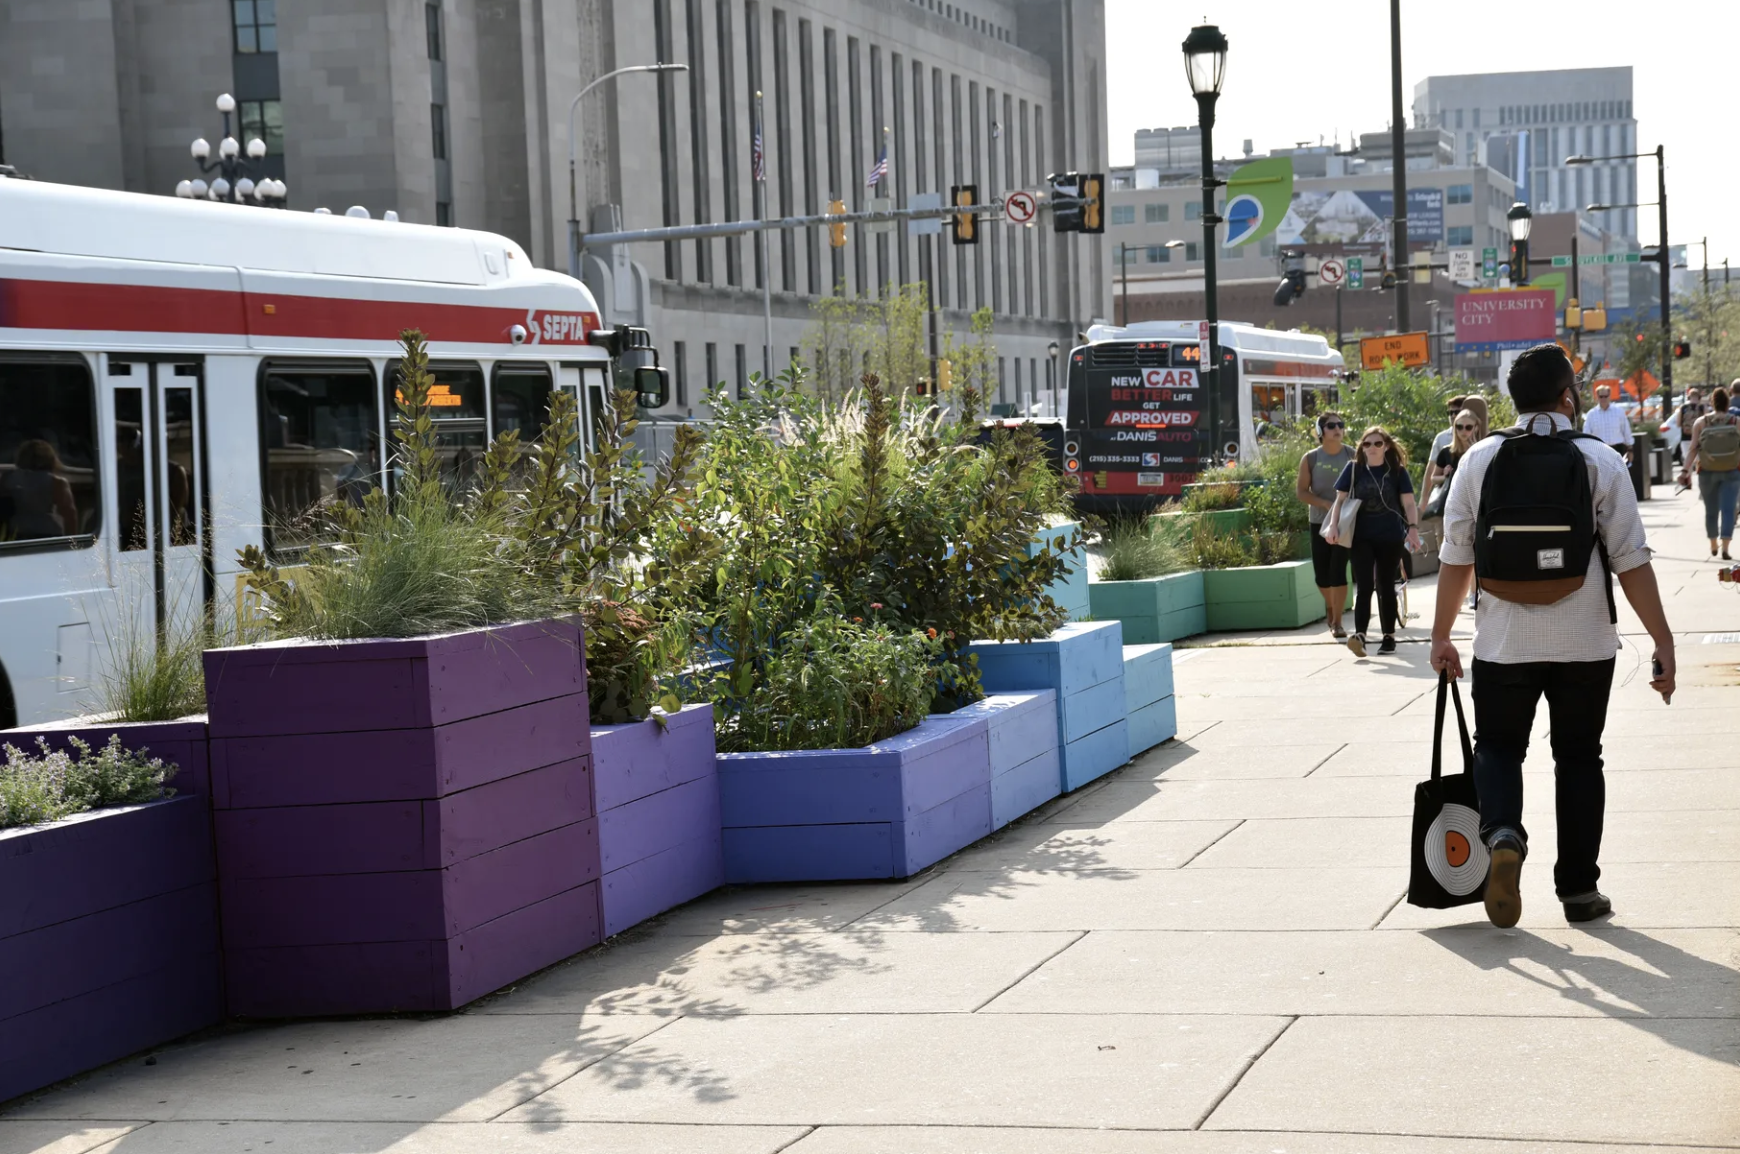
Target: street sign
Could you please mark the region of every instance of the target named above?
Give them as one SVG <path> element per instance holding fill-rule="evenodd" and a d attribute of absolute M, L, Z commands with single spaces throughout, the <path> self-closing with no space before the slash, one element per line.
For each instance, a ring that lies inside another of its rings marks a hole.
<path fill-rule="evenodd" d="M 1611 253 L 1601 254 L 1579 255 L 1578 265 L 1603 265 L 1639 263 L 1642 259 L 1639 253 Z M 1571 257 L 1560 255 L 1551 258 L 1552 267 L 1570 267 Z"/>
<path fill-rule="evenodd" d="M 1209 337 L 1209 322 L 1203 321 L 1199 323 L 1199 341 L 1204 344 L 1208 343 Z"/>
<path fill-rule="evenodd" d="M 1498 249 L 1491 247 L 1482 249 L 1482 270 L 1481 275 L 1483 279 L 1492 280 L 1496 279 L 1498 274 Z"/>
<path fill-rule="evenodd" d="M 908 234 L 913 235 L 937 235 L 942 232 L 944 223 L 941 217 L 908 219 L 906 223 Z M 908 208 L 912 210 L 936 210 L 943 207 L 943 194 L 939 192 L 913 193 L 908 199 Z"/>
<path fill-rule="evenodd" d="M 1331 258 L 1323 260 L 1318 267 L 1318 277 L 1320 285 L 1324 287 L 1340 287 L 1347 274 L 1347 268 L 1342 262 Z"/>
<path fill-rule="evenodd" d="M 889 213 L 893 211 L 894 203 L 892 197 L 871 197 L 868 201 L 868 211 L 878 213 Z M 865 230 L 870 233 L 890 233 L 894 231 L 894 220 L 868 222 Z"/>
<path fill-rule="evenodd" d="M 1348 288 L 1357 290 L 1363 288 L 1363 257 L 1349 257 L 1346 263 L 1346 283 Z"/>
<path fill-rule="evenodd" d="M 1391 362 L 1411 367 L 1426 366 L 1430 361 L 1430 341 L 1428 332 L 1412 332 L 1407 333 L 1361 339 L 1360 346 L 1362 367 L 1367 370 L 1379 370 Z"/>
<path fill-rule="evenodd" d="M 1025 191 L 1017 191 L 1009 194 L 1004 204 L 1005 216 L 1011 224 L 1027 224 L 1033 221 L 1038 211 L 1037 197 L 1032 193 Z"/>
<path fill-rule="evenodd" d="M 1475 279 L 1475 255 L 1473 249 L 1452 249 L 1449 254 L 1449 276 L 1452 281 L 1471 281 Z"/>

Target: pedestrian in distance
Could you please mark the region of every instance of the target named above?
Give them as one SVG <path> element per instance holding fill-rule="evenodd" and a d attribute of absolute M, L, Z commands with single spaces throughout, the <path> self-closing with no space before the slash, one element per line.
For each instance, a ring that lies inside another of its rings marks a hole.
<path fill-rule="evenodd" d="M 1698 478 L 1699 492 L 1705 508 L 1705 525 L 1712 558 L 1717 556 L 1719 540 L 1721 560 L 1731 560 L 1730 549 L 1736 521 L 1736 505 L 1740 498 L 1740 420 L 1730 411 L 1733 401 L 1730 390 L 1719 387 L 1712 394 L 1711 411 L 1699 417 L 1693 425 L 1684 467 L 1679 479 L 1682 486 L 1689 487 L 1691 474 L 1695 471 Z"/>
<path fill-rule="evenodd" d="M 1345 639 L 1347 635 L 1342 623 L 1347 601 L 1348 547 L 1332 544 L 1322 537 L 1321 528 L 1325 517 L 1334 504 L 1338 477 L 1355 461 L 1355 451 L 1345 443 L 1346 420 L 1340 413 L 1326 412 L 1319 415 L 1315 422 L 1320 444 L 1302 456 L 1296 481 L 1296 497 L 1307 505 L 1311 527 L 1311 548 L 1315 582 L 1325 602 L 1327 622 L 1334 639 Z"/>
<path fill-rule="evenodd" d="M 1454 417 L 1453 437 L 1449 444 L 1437 452 L 1429 464 L 1424 478 L 1421 502 L 1424 517 L 1441 516 L 1443 502 L 1446 498 L 1449 481 L 1462 457 L 1471 446 L 1487 436 L 1485 420 L 1471 409 L 1465 408 Z M 1438 498 L 1434 504 L 1434 493 Z"/>
<path fill-rule="evenodd" d="M 1354 497 L 1359 500 L 1350 552 L 1356 583 L 1355 630 L 1346 643 L 1358 657 L 1366 654 L 1372 595 L 1376 591 L 1382 630 L 1381 654 L 1394 654 L 1399 612 L 1397 589 L 1404 552 L 1419 549 L 1418 513 L 1404 450 L 1382 426 L 1372 426 L 1360 437 L 1358 459 L 1347 466 L 1336 482 L 1337 497 L 1326 517 L 1330 544 L 1340 544 L 1339 523 L 1343 504 Z"/>
<path fill-rule="evenodd" d="M 1595 390 L 1597 406 L 1586 414 L 1583 421 L 1584 432 L 1599 439 L 1621 455 L 1626 463 L 1630 463 L 1635 438 L 1629 419 L 1624 410 L 1613 407 L 1610 387 L 1602 385 Z"/>
<path fill-rule="evenodd" d="M 1691 440 L 1693 426 L 1698 418 L 1709 412 L 1709 407 L 1703 403 L 1700 390 L 1694 386 L 1687 388 L 1674 416 L 1679 426 L 1680 442 L 1675 451 L 1679 459 L 1683 461 Z M 1732 404 L 1733 387 L 1730 387 L 1730 396 Z"/>
<path fill-rule="evenodd" d="M 1457 415 L 1466 407 L 1467 396 L 1457 395 L 1449 398 L 1446 403 L 1449 424 L 1435 435 L 1427 456 L 1428 461 L 1435 459 L 1441 450 L 1450 444 L 1454 438 L 1454 428 Z"/>
<path fill-rule="evenodd" d="M 1517 357 L 1507 383 L 1520 415 L 1519 426 L 1488 438 L 1466 453 L 1452 483 L 1445 514 L 1431 654 L 1432 667 L 1458 679 L 1463 673 L 1461 653 L 1449 636 L 1472 580 L 1479 583 L 1472 666 L 1476 735 L 1473 766 L 1483 837 L 1491 852 L 1484 907 L 1494 926 L 1509 928 L 1521 917 L 1520 871 L 1529 847 L 1523 819 L 1523 764 L 1538 702 L 1544 695 L 1550 715 L 1558 832 L 1554 887 L 1568 922 L 1586 922 L 1610 913 L 1613 903 L 1597 889 L 1605 803 L 1602 740 L 1619 643 L 1612 574 L 1655 644 L 1650 686 L 1669 702 L 1675 686 L 1675 654 L 1630 476 L 1620 457 L 1595 438 L 1574 431 L 1579 407 L 1572 364 L 1557 345 L 1540 345 Z"/>

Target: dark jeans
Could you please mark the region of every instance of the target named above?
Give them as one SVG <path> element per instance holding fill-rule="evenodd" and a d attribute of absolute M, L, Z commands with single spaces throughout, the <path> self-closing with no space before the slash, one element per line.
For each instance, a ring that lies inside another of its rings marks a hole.
<path fill-rule="evenodd" d="M 1398 619 L 1398 602 L 1396 587 L 1405 550 L 1403 542 L 1375 540 L 1363 537 L 1356 531 L 1351 549 L 1352 566 L 1356 583 L 1355 611 L 1355 631 L 1363 635 L 1367 632 L 1371 615 L 1371 601 L 1375 583 L 1383 635 L 1390 636 L 1395 632 Z"/>
<path fill-rule="evenodd" d="M 1556 891 L 1561 898 L 1594 891 L 1600 874 L 1597 862 L 1603 833 L 1605 793 L 1601 744 L 1615 664 L 1611 658 L 1597 662 L 1546 662 L 1503 664 L 1475 659 L 1472 664 L 1472 693 L 1476 725 L 1474 773 L 1481 811 L 1481 831 L 1484 839 L 1500 828 L 1514 829 L 1524 840 L 1522 767 L 1538 702 L 1544 693 L 1550 715 L 1551 745 L 1555 766 L 1558 857 L 1554 872 Z"/>

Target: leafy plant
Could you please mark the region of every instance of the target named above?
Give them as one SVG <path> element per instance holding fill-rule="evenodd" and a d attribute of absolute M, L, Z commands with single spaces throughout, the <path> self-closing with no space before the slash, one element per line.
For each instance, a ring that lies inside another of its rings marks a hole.
<path fill-rule="evenodd" d="M 1256 532 L 1288 536 L 1309 530 L 1309 508 L 1298 500 L 1295 490 L 1299 460 L 1317 443 L 1310 424 L 1305 421 L 1277 425 L 1275 438 L 1265 443 L 1261 453 L 1251 464 L 1264 483 L 1247 489 L 1244 496 L 1244 505 Z"/>
<path fill-rule="evenodd" d="M 98 751 L 77 737 L 68 737 L 72 752 L 52 750 L 44 738 L 37 738 L 38 753 L 32 754 L 10 744 L 0 745 L 5 762 L 0 765 L 0 829 L 49 822 L 93 809 L 150 802 L 174 793 L 163 784 L 177 772 L 176 765 L 123 748 L 117 733 Z"/>
<path fill-rule="evenodd" d="M 1146 519 L 1118 521 L 1107 528 L 1103 535 L 1105 559 L 1099 574 L 1100 580 L 1109 581 L 1141 580 L 1181 571 L 1189 567 L 1191 560 L 1189 552 L 1178 543 L 1155 533 Z"/>
<path fill-rule="evenodd" d="M 1228 482 L 1200 482 L 1183 496 L 1179 506 L 1182 511 L 1196 513 L 1228 509 L 1239 507 L 1245 490 L 1243 486 Z"/>
<path fill-rule="evenodd" d="M 1194 526 L 1189 542 L 1196 567 L 1207 570 L 1218 569 L 1241 568 L 1256 563 L 1256 555 L 1242 544 L 1236 534 L 1219 532 L 1206 521 L 1200 520 Z"/>

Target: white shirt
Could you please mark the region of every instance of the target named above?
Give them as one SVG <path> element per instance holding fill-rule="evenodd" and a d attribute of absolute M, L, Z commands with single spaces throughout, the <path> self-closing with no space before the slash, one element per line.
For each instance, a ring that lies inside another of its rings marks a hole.
<path fill-rule="evenodd" d="M 1438 433 L 1433 440 L 1427 459 L 1427 465 L 1435 462 L 1440 451 L 1450 446 L 1454 435 L 1454 429 L 1446 429 Z"/>
<path fill-rule="evenodd" d="M 1634 443 L 1634 435 L 1627 414 L 1615 404 L 1605 409 L 1598 407 L 1589 411 L 1584 418 L 1584 431 L 1599 438 L 1609 445 L 1630 445 Z"/>
<path fill-rule="evenodd" d="M 1518 605 L 1481 592 L 1477 606 L 1474 655 L 1478 660 L 1500 663 L 1603 661 L 1614 657 L 1619 645 L 1617 629 L 1609 617 L 1608 592 L 1610 585 L 1597 554 L 1591 556 L 1583 587 L 1552 605 Z M 1617 575 L 1648 563 L 1651 558 L 1630 475 L 1620 455 L 1589 440 L 1575 442 L 1588 462 L 1598 535 L 1606 547 L 1611 571 Z M 1444 510 L 1441 563 L 1471 566 L 1475 561 L 1474 540 L 1481 491 L 1485 476 L 1503 440 L 1494 435 L 1469 448 L 1454 474 Z M 1561 414 L 1525 414 L 1521 421 L 1544 431 L 1544 418 L 1550 417 L 1555 431 L 1570 429 L 1571 421 Z"/>

